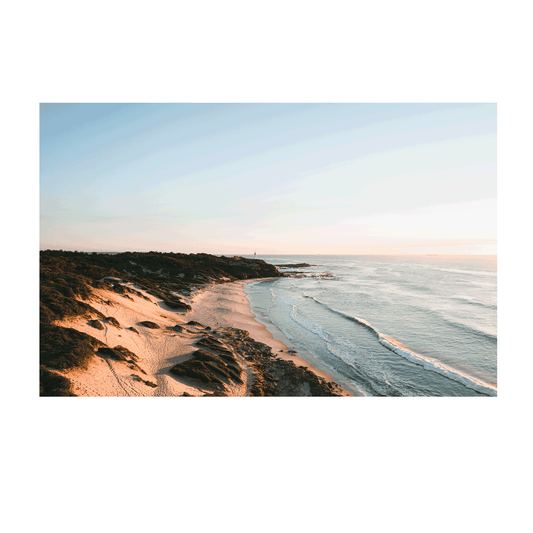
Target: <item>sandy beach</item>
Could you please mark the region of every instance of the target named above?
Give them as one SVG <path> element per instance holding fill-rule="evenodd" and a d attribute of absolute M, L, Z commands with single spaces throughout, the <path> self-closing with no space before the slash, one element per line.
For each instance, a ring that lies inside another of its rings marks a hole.
<path fill-rule="evenodd" d="M 294 362 L 298 366 L 304 366 L 317 375 L 328 381 L 334 381 L 332 376 L 317 368 L 305 359 L 289 352 L 289 347 L 283 342 L 275 338 L 272 334 L 264 325 L 257 321 L 250 308 L 250 303 L 247 298 L 244 290 L 245 284 L 261 281 L 261 279 L 254 279 L 214 285 L 208 290 L 202 292 L 194 298 L 193 308 L 198 321 L 212 327 L 223 326 L 234 327 L 248 331 L 254 339 L 271 347 L 273 352 L 281 359 Z M 344 391 L 345 395 L 353 396 L 352 392 Z"/>
<path fill-rule="evenodd" d="M 253 340 L 269 347 L 277 358 L 294 363 L 295 367 L 303 367 L 328 382 L 334 382 L 330 376 L 318 370 L 305 360 L 288 352 L 288 348 L 255 319 L 244 291 L 244 285 L 252 280 L 211 284 L 187 298 L 192 310 L 176 310 L 169 307 L 161 300 L 134 284 L 116 280 L 110 280 L 132 290 L 123 295 L 111 290 L 95 289 L 90 305 L 107 318 L 99 321 L 78 317 L 55 322 L 60 326 L 74 329 L 91 336 L 113 350 L 105 348 L 98 350 L 85 369 L 73 369 L 61 373 L 71 381 L 73 393 L 78 396 L 186 396 L 219 395 L 220 389 L 187 377 L 174 375 L 171 369 L 192 359 L 199 343 L 207 338 L 221 343 L 212 336 L 212 332 L 232 328 L 246 331 Z M 231 356 L 241 379 L 226 379 L 222 385 L 224 396 L 250 396 L 255 377 L 253 367 L 238 347 L 243 343 L 231 344 L 225 342 L 222 350 Z M 302 389 L 302 395 L 310 395 L 308 386 Z M 338 387 L 338 394 L 353 395 Z"/>

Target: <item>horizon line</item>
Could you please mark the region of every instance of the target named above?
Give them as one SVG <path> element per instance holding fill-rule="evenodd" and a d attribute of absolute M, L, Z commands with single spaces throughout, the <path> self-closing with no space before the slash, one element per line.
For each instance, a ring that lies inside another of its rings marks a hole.
<path fill-rule="evenodd" d="M 298 256 L 394 256 L 401 255 L 426 256 L 478 256 L 495 257 L 499 254 L 470 254 L 466 253 L 460 254 L 445 254 L 411 253 L 407 252 L 401 253 L 330 253 L 323 254 L 311 253 L 295 253 L 291 254 L 271 252 L 257 254 L 257 255 Z M 128 253 L 162 253 L 160 254 L 171 253 L 188 255 L 199 254 L 205 254 L 219 256 L 231 255 L 238 256 L 254 255 L 254 253 L 230 253 L 194 252 L 164 252 L 155 250 L 143 251 L 136 250 L 114 251 L 81 250 L 44 248 L 40 248 L 39 252 L 46 251 L 60 252 L 81 253 L 115 254 Z"/>

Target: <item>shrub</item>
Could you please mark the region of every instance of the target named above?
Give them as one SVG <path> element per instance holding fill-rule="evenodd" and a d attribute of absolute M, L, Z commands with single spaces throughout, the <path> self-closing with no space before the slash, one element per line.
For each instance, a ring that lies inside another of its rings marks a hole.
<path fill-rule="evenodd" d="M 139 324 L 152 329 L 159 329 L 160 327 L 159 325 L 153 322 L 149 321 L 142 321 L 144 322 L 140 322 Z"/>
<path fill-rule="evenodd" d="M 41 365 L 40 368 L 40 396 L 76 396 L 71 389 L 71 381 L 66 377 L 50 371 Z"/>
<path fill-rule="evenodd" d="M 94 355 L 95 349 L 105 345 L 93 337 L 77 330 L 48 324 L 41 324 L 40 333 L 40 360 L 42 364 L 50 368 L 61 370 L 66 370 L 74 368 L 86 368 L 90 360 Z"/>

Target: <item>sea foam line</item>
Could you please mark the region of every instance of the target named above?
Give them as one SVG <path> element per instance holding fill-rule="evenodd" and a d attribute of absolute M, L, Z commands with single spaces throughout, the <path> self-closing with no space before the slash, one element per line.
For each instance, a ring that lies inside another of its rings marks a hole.
<path fill-rule="evenodd" d="M 346 353 L 342 350 L 336 349 L 334 345 L 338 340 L 334 341 L 328 334 L 324 332 L 321 326 L 306 318 L 298 313 L 297 304 L 289 304 L 290 307 L 289 316 L 293 321 L 306 330 L 316 335 L 324 341 L 329 352 L 333 355 L 338 357 L 346 364 L 350 367 L 357 377 L 359 386 L 365 389 L 360 391 L 366 395 L 366 390 L 374 394 L 387 394 L 388 390 L 384 390 L 382 386 L 373 379 L 370 379 L 367 374 L 359 365 L 355 365 L 352 359 L 348 357 Z M 389 383 L 387 383 L 391 390 L 397 391 L 398 390 Z M 292 339 L 288 333 L 284 334 L 294 342 L 297 343 L 296 339 Z M 351 345 L 351 350 L 358 349 Z"/>
<path fill-rule="evenodd" d="M 309 298 L 333 312 L 349 320 L 365 327 L 371 331 L 382 345 L 394 353 L 403 357 L 413 363 L 423 366 L 424 369 L 438 373 L 450 379 L 458 382 L 478 392 L 491 396 L 497 396 L 497 391 L 496 387 L 473 377 L 469 376 L 458 370 L 454 369 L 443 363 L 436 361 L 410 350 L 401 343 L 392 337 L 381 333 L 366 320 L 352 316 L 337 310 L 322 302 L 312 296 L 303 293 L 304 297 Z"/>

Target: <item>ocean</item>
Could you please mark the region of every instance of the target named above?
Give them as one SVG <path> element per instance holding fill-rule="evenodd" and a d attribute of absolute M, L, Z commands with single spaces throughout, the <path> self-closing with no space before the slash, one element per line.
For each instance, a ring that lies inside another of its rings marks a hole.
<path fill-rule="evenodd" d="M 249 283 L 245 287 L 252 311 L 271 333 L 316 367 L 332 376 L 342 386 L 356 395 L 373 396 L 497 396 L 497 256 L 313 256 L 261 255 L 260 259 L 275 265 L 306 263 L 311 267 L 279 268 L 285 272 L 301 272 L 297 276 Z"/>

